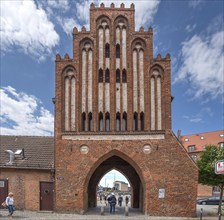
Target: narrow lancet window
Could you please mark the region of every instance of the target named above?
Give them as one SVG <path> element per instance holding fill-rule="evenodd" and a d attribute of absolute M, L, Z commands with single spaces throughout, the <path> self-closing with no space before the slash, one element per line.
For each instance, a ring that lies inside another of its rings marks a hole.
<path fill-rule="evenodd" d="M 120 45 L 118 43 L 116 46 L 116 58 L 120 58 Z"/>
<path fill-rule="evenodd" d="M 127 114 L 125 111 L 123 114 L 123 131 L 127 131 Z"/>
<path fill-rule="evenodd" d="M 88 116 L 88 130 L 91 131 L 92 129 L 92 113 L 89 113 Z"/>
<path fill-rule="evenodd" d="M 110 115 L 108 111 L 106 114 L 106 131 L 110 131 Z"/>
<path fill-rule="evenodd" d="M 116 131 L 120 131 L 120 114 L 119 111 L 116 115 Z"/>
<path fill-rule="evenodd" d="M 99 114 L 99 131 L 103 131 L 103 115 L 101 111 Z"/>
<path fill-rule="evenodd" d="M 116 83 L 120 83 L 120 70 L 118 68 L 116 71 Z"/>
<path fill-rule="evenodd" d="M 141 112 L 140 117 L 140 127 L 143 132 L 144 129 L 144 114 L 145 113 Z"/>
<path fill-rule="evenodd" d="M 137 112 L 134 113 L 133 124 L 133 128 L 136 132 L 138 129 L 138 116 Z"/>
<path fill-rule="evenodd" d="M 110 56 L 110 45 L 107 43 L 105 46 L 105 58 L 109 58 Z"/>
<path fill-rule="evenodd" d="M 106 69 L 105 76 L 105 82 L 108 83 L 110 82 L 110 73 L 109 69 Z"/>
<path fill-rule="evenodd" d="M 127 82 L 127 78 L 126 71 L 127 70 L 123 69 L 122 74 L 122 82 L 125 83 Z"/>
<path fill-rule="evenodd" d="M 82 131 L 85 131 L 86 129 L 86 114 L 84 111 L 82 114 Z"/>
<path fill-rule="evenodd" d="M 99 83 L 103 82 L 103 70 L 101 69 L 99 69 L 99 80 L 98 78 L 99 82 Z"/>

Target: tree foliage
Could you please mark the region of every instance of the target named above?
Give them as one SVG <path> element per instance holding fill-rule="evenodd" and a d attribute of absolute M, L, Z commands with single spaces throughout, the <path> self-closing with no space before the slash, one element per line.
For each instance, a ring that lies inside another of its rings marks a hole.
<path fill-rule="evenodd" d="M 216 161 L 220 160 L 224 160 L 224 149 L 214 145 L 208 145 L 202 153 L 200 158 L 197 162 L 197 163 L 199 170 L 199 183 L 212 186 L 220 186 L 224 184 L 224 174 L 216 174 L 215 171 L 215 165 Z"/>
<path fill-rule="evenodd" d="M 221 217 L 221 207 L 223 194 L 224 186 L 224 174 L 216 174 L 215 171 L 215 165 L 218 160 L 224 160 L 224 149 L 214 145 L 207 145 L 200 158 L 201 159 L 197 161 L 197 163 L 199 170 L 199 183 L 212 186 L 219 186 L 220 190 L 220 199 L 219 203 L 218 212 L 220 215 Z"/>

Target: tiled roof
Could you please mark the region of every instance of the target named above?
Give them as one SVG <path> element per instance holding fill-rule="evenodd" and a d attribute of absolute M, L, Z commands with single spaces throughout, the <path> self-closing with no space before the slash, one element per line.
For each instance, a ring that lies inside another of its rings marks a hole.
<path fill-rule="evenodd" d="M 54 168 L 54 137 L 27 136 L 8 136 L 0 135 L 0 166 L 1 168 L 5 167 L 10 168 L 16 168 L 37 169 L 50 169 Z M 9 153 L 5 150 L 10 150 L 14 152 L 20 149 L 24 149 L 24 154 L 25 158 L 21 155 L 15 156 L 14 163 L 10 165 L 9 162 L 10 158 Z"/>
<path fill-rule="evenodd" d="M 192 145 L 195 145 L 195 151 L 201 151 L 205 150 L 202 148 L 207 145 L 217 145 L 220 143 L 224 142 L 224 130 L 220 130 L 218 131 L 217 131 L 201 133 L 186 135 L 181 136 L 181 141 L 185 148 L 186 149 L 188 150 L 188 147 Z"/>

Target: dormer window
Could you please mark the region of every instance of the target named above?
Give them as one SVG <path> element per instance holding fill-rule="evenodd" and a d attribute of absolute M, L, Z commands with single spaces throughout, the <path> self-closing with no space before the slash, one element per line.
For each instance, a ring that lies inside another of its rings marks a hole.
<path fill-rule="evenodd" d="M 195 149 L 195 145 L 192 145 L 188 146 L 188 152 L 192 152 L 195 151 L 196 147 Z"/>

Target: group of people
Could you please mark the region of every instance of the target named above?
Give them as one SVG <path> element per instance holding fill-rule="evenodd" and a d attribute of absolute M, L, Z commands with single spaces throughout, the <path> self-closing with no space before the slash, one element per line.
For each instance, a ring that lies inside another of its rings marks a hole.
<path fill-rule="evenodd" d="M 1 204 L 3 205 L 7 208 L 9 212 L 8 217 L 11 218 L 12 218 L 13 213 L 15 209 L 14 206 L 14 201 L 13 194 L 11 191 L 6 198 L 5 200 L 6 201 Z"/>
<path fill-rule="evenodd" d="M 109 194 L 108 196 L 106 195 L 102 195 L 98 196 L 100 197 L 100 201 L 102 204 L 102 200 L 104 196 L 104 200 L 107 207 L 107 202 L 110 206 L 110 213 L 115 213 L 115 207 L 117 203 L 117 199 L 118 201 L 118 204 L 121 208 L 123 200 L 123 196 L 121 194 L 118 198 L 118 199 L 116 197 L 114 193 Z M 126 206 L 127 206 L 129 202 L 129 198 L 127 195 L 125 198 L 125 202 Z"/>

